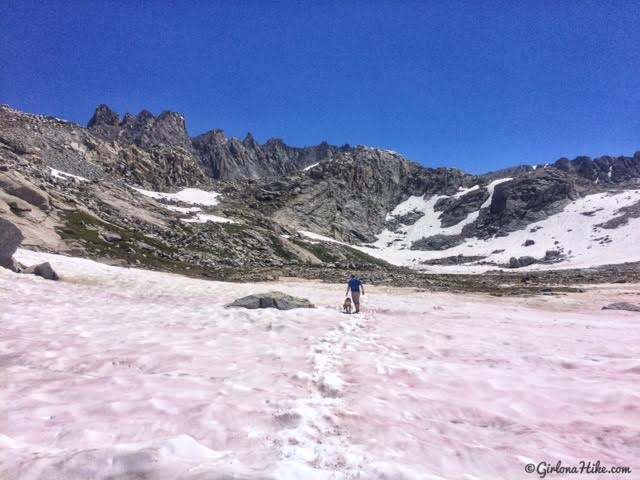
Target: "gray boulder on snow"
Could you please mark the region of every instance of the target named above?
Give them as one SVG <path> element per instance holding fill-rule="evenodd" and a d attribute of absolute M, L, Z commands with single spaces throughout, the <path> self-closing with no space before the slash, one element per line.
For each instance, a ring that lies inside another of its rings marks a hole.
<path fill-rule="evenodd" d="M 616 302 L 618 303 L 613 303 L 602 307 L 603 310 L 622 310 L 629 311 L 640 312 L 640 306 L 636 305 L 626 302 Z"/>
<path fill-rule="evenodd" d="M 59 277 L 48 262 L 25 268 L 21 273 L 28 274 L 33 274 L 41 277 L 48 280 L 52 280 L 56 281 L 59 280 Z"/>
<path fill-rule="evenodd" d="M 532 264 L 536 262 L 536 258 L 529 256 L 523 256 L 519 257 L 511 257 L 509 263 L 509 268 L 519 268 L 527 266 Z"/>
<path fill-rule="evenodd" d="M 261 294 L 250 295 L 236 300 L 225 307 L 238 307 L 251 309 L 266 308 L 275 308 L 281 310 L 288 310 L 298 308 L 316 308 L 313 304 L 306 299 L 288 295 L 284 293 L 275 291 Z"/>
<path fill-rule="evenodd" d="M 0 267 L 7 268 L 15 272 L 18 271 L 18 266 L 12 257 L 24 238 L 22 232 L 11 222 L 0 217 Z"/>

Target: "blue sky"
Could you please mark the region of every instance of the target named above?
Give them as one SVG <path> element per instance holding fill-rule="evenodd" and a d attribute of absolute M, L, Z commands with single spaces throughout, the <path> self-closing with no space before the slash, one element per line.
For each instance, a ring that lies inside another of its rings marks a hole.
<path fill-rule="evenodd" d="M 363 144 L 392 149 L 428 166 L 453 166 L 477 173 L 516 164 L 549 162 L 561 157 L 633 154 L 640 146 L 640 2 L 576 1 L 452 1 L 428 2 L 374 1 L 308 2 L 230 1 L 220 2 L 60 1 L 40 2 L 0 0 L 0 102 L 28 112 L 49 114 L 85 124 L 98 104 L 106 103 L 119 113 L 170 110 L 184 113 L 192 136 L 217 127 L 241 138 L 250 130 L 259 142 L 275 136 L 296 147 L 327 141 L 333 144 Z"/>

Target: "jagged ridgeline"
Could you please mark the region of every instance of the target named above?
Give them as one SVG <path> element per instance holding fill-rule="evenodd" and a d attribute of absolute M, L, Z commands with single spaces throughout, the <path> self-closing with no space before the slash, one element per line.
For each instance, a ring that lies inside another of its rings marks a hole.
<path fill-rule="evenodd" d="M 449 168 L 428 168 L 382 148 L 321 145 L 294 148 L 275 138 L 260 145 L 250 133 L 242 140 L 227 137 L 220 129 L 190 138 L 184 116 L 171 112 L 120 115 L 101 104 L 86 127 L 50 117 L 23 113 L 2 105 L 0 113 L 0 216 L 20 227 L 28 247 L 91 256 L 115 262 L 198 275 L 229 278 L 286 273 L 327 278 L 339 270 L 358 269 L 403 277 L 405 267 L 426 271 L 473 271 L 502 268 L 579 267 L 640 260 L 629 256 L 629 247 L 638 241 L 640 209 L 640 156 L 561 159 L 550 165 L 521 166 L 477 176 Z"/>

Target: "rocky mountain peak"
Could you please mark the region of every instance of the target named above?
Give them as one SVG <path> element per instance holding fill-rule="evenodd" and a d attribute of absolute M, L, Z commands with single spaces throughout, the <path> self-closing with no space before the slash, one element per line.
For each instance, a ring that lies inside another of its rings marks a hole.
<path fill-rule="evenodd" d="M 593 159 L 587 156 L 579 156 L 572 160 L 562 157 L 553 164 L 555 168 L 564 172 L 584 178 L 597 184 L 606 184 L 613 183 L 617 184 L 626 183 L 635 183 L 640 176 L 640 155 L 637 151 L 633 157 L 618 156 L 620 157 L 604 156 L 598 157 Z"/>
<path fill-rule="evenodd" d="M 163 145 L 178 146 L 191 151 L 191 140 L 187 132 L 184 116 L 176 112 L 164 111 L 157 118 L 149 110 L 142 110 L 138 115 L 126 114 L 121 121 L 119 116 L 106 105 L 100 105 L 87 125 L 90 132 L 106 140 L 115 141 L 125 144 L 133 144 L 143 148 L 148 148 Z"/>
<path fill-rule="evenodd" d="M 95 127 L 99 125 L 114 126 L 118 126 L 120 123 L 120 118 L 118 114 L 112 110 L 109 106 L 105 104 L 100 104 L 96 109 L 93 115 L 88 124 L 89 128 Z"/>
<path fill-rule="evenodd" d="M 282 139 L 278 138 L 271 138 L 266 141 L 264 146 L 266 147 L 275 148 L 280 148 L 287 147 L 285 143 Z"/>
<path fill-rule="evenodd" d="M 251 132 L 248 132 L 242 142 L 243 144 L 244 145 L 250 148 L 254 148 L 258 146 L 259 145 L 253 136 Z"/>
<path fill-rule="evenodd" d="M 91 132 L 100 137 L 109 140 L 115 140 L 120 129 L 121 120 L 119 115 L 108 106 L 104 104 L 100 104 L 96 109 L 88 124 L 88 128 Z"/>

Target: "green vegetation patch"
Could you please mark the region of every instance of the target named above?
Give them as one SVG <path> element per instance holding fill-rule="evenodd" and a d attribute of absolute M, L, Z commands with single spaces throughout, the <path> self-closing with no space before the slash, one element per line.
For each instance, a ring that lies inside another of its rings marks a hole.
<path fill-rule="evenodd" d="M 176 273 L 198 277 L 215 277 L 217 273 L 203 267 L 187 264 L 171 258 L 178 251 L 174 248 L 134 230 L 129 230 L 106 222 L 84 211 L 77 210 L 69 212 L 63 212 L 62 217 L 65 222 L 65 226 L 55 228 L 62 239 L 80 241 L 93 258 L 108 257 L 123 260 L 133 266 Z M 120 236 L 121 240 L 110 243 L 104 241 L 100 236 L 101 231 L 113 232 Z"/>

